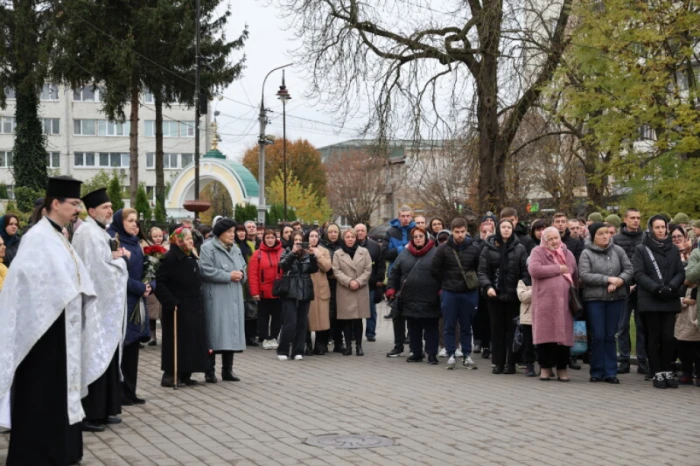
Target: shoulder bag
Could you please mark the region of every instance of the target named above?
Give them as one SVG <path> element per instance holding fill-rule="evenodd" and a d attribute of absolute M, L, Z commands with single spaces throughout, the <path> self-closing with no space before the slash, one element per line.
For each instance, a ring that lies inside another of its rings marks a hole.
<path fill-rule="evenodd" d="M 402 291 L 404 288 L 413 271 L 414 271 L 422 259 L 421 257 L 414 265 L 406 276 L 406 277 L 402 282 L 401 286 L 397 293 L 395 294 L 394 298 L 391 302 L 390 306 L 392 310 L 390 314 L 392 319 L 400 316 L 401 312 L 401 303 L 400 303 Z"/>
<path fill-rule="evenodd" d="M 461 273 L 465 282 L 468 291 L 474 290 L 479 287 L 479 283 L 476 271 L 471 270 L 466 273 L 463 268 L 458 254 L 455 250 L 450 247 L 450 249 L 454 255 L 459 267 Z"/>

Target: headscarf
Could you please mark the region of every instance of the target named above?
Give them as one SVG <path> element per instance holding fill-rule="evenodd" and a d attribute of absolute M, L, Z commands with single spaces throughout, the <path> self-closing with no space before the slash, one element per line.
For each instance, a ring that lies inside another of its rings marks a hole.
<path fill-rule="evenodd" d="M 185 240 L 186 234 L 193 235 L 190 229 L 183 227 L 179 227 L 173 231 L 169 238 L 171 244 L 175 244 L 185 255 L 189 256 L 192 254 L 192 250 L 188 249 Z"/>
<path fill-rule="evenodd" d="M 668 220 L 664 214 L 656 214 L 650 218 L 647 224 L 647 237 L 651 242 L 659 247 L 662 247 L 670 241 L 670 236 L 668 226 Z M 667 237 L 663 239 L 659 239 L 654 235 L 653 228 L 653 223 L 658 220 L 662 220 L 666 226 L 667 233 Z"/>
<path fill-rule="evenodd" d="M 253 252 L 247 240 L 247 231 L 244 225 L 235 225 L 235 229 L 234 240 L 238 246 L 243 256 L 247 263 L 250 257 L 252 256 Z M 246 234 L 246 238 L 241 241 L 238 237 L 238 231 L 244 231 Z"/>
<path fill-rule="evenodd" d="M 535 231 L 539 228 L 542 227 L 546 228 L 547 224 L 545 220 L 541 219 L 537 219 L 531 224 L 530 229 L 530 236 L 535 244 L 536 244 L 542 239 L 537 239 L 535 235 Z"/>
<path fill-rule="evenodd" d="M 9 247 L 16 243 L 20 241 L 20 237 L 17 233 L 11 236 L 7 233 L 6 228 L 6 221 L 7 217 L 14 218 L 18 221 L 18 232 L 19 230 L 19 220 L 16 215 L 11 214 L 3 215 L 0 219 L 0 235 L 4 242 L 6 247 Z"/>
<path fill-rule="evenodd" d="M 107 231 L 113 238 L 117 233 L 119 236 L 119 240 L 121 243 L 133 245 L 139 245 L 139 240 L 138 236 L 127 233 L 124 228 L 123 221 L 124 221 L 123 214 L 123 209 L 119 209 L 112 217 L 112 221 Z"/>
<path fill-rule="evenodd" d="M 566 259 L 566 255 L 564 251 L 564 243 L 562 242 L 560 243 L 560 247 L 556 249 L 551 249 L 547 246 L 546 237 L 549 234 L 555 234 L 560 236 L 559 232 L 555 227 L 551 226 L 546 228 L 542 233 L 541 241 L 540 245 L 550 256 L 554 258 L 557 263 L 561 265 L 568 266 Z M 573 284 L 573 278 L 570 271 L 562 275 L 571 284 Z"/>

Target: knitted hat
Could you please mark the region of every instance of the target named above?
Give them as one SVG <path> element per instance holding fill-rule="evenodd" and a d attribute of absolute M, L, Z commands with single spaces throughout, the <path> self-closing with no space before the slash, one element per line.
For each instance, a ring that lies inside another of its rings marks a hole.
<path fill-rule="evenodd" d="M 700 228 L 700 220 L 693 220 L 691 223 L 691 227 L 696 228 Z"/>
<path fill-rule="evenodd" d="M 621 220 L 619 216 L 614 214 L 611 214 L 605 218 L 605 222 L 615 227 L 615 228 L 619 228 L 621 225 Z"/>
<path fill-rule="evenodd" d="M 488 219 L 492 219 L 494 223 L 494 224 L 498 224 L 498 219 L 494 213 L 490 211 L 488 211 L 482 218 L 482 223 L 486 221 Z"/>
<path fill-rule="evenodd" d="M 597 212 L 594 212 L 588 215 L 588 221 L 595 222 L 602 222 L 603 220 L 603 218 L 601 214 Z"/>
<path fill-rule="evenodd" d="M 590 234 L 591 240 L 592 241 L 595 236 L 597 231 L 602 228 L 605 228 L 605 224 L 602 222 L 595 222 L 588 226 L 588 230 Z"/>
<path fill-rule="evenodd" d="M 690 223 L 690 220 L 687 214 L 680 212 L 675 215 L 675 216 L 672 221 L 673 224 L 686 224 Z"/>
<path fill-rule="evenodd" d="M 212 233 L 217 237 L 219 236 L 228 230 L 235 227 L 237 225 L 235 221 L 231 219 L 227 218 L 222 218 L 217 221 L 213 229 Z"/>

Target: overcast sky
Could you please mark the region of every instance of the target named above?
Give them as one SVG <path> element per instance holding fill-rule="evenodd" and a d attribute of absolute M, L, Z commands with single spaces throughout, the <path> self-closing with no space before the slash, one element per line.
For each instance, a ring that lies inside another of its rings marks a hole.
<path fill-rule="evenodd" d="M 292 31 L 285 30 L 286 23 L 274 6 L 265 1 L 251 0 L 232 0 L 231 5 L 232 14 L 227 33 L 229 40 L 239 36 L 244 26 L 248 25 L 250 34 L 245 46 L 246 64 L 242 79 L 235 82 L 225 90 L 223 99 L 212 102 L 213 109 L 221 112 L 217 119 L 221 138 L 220 149 L 230 158 L 240 160 L 246 149 L 257 144 L 259 129 L 258 117 L 263 79 L 271 69 L 292 62 L 290 51 L 299 45 L 294 39 Z M 354 138 L 357 134 L 354 130 L 361 122 L 353 122 L 354 128 L 336 128 L 333 116 L 323 112 L 322 108 L 303 98 L 307 90 L 300 68 L 292 66 L 286 69 L 286 84 L 292 99 L 287 102 L 287 139 L 292 140 L 304 137 L 317 147 L 328 145 Z M 282 105 L 275 95 L 281 83 L 282 71 L 276 71 L 268 78 L 265 88 L 265 104 L 274 112 L 269 114 L 270 121 L 266 133 L 282 137 Z"/>

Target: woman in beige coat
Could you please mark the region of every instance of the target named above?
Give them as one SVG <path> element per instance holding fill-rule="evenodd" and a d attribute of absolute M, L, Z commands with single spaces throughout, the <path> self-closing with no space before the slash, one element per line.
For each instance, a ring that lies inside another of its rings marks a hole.
<path fill-rule="evenodd" d="M 328 332 L 324 332 L 330 329 L 330 318 L 329 311 L 330 307 L 331 291 L 327 276 L 327 272 L 331 269 L 331 260 L 329 252 L 324 248 L 316 248 L 316 258 L 319 268 L 318 272 L 311 274 L 314 292 L 314 299 L 310 304 L 308 323 L 306 355 L 322 355 L 326 354 L 328 345 Z M 314 229 L 308 232 L 306 238 L 311 247 L 315 248 L 319 245 L 320 236 L 318 230 Z M 312 352 L 311 332 L 315 332 L 315 339 Z"/>
<path fill-rule="evenodd" d="M 337 281 L 336 299 L 337 305 L 337 319 L 343 322 L 343 330 L 347 346 L 343 355 L 352 355 L 351 338 L 353 332 L 356 345 L 356 356 L 363 356 L 362 345 L 363 326 L 362 319 L 370 317 L 369 294 L 368 282 L 371 275 L 372 261 L 368 250 L 358 245 L 356 232 L 352 227 L 343 233 L 342 247 L 334 253 L 332 264 L 333 273 Z"/>

